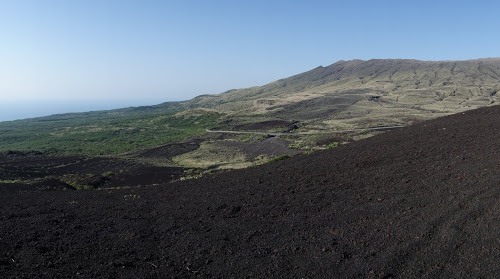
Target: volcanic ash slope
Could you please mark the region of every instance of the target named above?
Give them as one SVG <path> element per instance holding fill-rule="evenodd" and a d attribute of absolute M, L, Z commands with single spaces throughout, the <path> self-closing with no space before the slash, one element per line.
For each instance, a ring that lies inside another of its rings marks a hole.
<path fill-rule="evenodd" d="M 0 197 L 0 273 L 8 277 L 60 276 L 153 278 L 178 277 L 334 278 L 345 277 L 407 278 L 434 277 L 493 277 L 499 274 L 500 243 L 497 238 L 500 227 L 500 174 L 500 107 L 494 106 L 440 118 L 386 133 L 341 147 L 260 166 L 161 186 L 111 191 L 60 191 L 37 193 L 12 193 Z"/>

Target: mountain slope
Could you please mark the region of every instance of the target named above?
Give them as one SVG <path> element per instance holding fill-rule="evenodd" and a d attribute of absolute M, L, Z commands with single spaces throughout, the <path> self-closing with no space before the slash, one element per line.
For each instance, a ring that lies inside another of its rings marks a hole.
<path fill-rule="evenodd" d="M 337 129 L 368 126 L 376 124 L 397 124 L 408 123 L 414 120 L 422 120 L 495 103 L 498 97 L 496 93 L 500 88 L 500 59 L 483 59 L 463 61 L 425 61 L 393 59 L 340 61 L 327 67 L 319 67 L 307 72 L 274 82 L 264 86 L 229 91 L 219 95 L 204 95 L 183 104 L 189 107 L 202 107 L 216 109 L 237 118 L 243 115 L 263 115 L 285 120 L 298 120 L 311 129 Z"/>
<path fill-rule="evenodd" d="M 262 86 L 235 90 L 215 95 L 203 95 L 188 101 L 167 103 L 152 106 L 76 114 L 67 114 L 24 120 L 0 123 L 0 151 L 10 150 L 31 151 L 52 151 L 56 153 L 86 155 L 120 155 L 134 153 L 149 153 L 148 149 L 174 143 L 205 142 L 200 145 L 200 150 L 175 158 L 157 158 L 161 164 L 180 165 L 187 167 L 206 166 L 225 167 L 246 166 L 266 161 L 275 154 L 264 153 L 259 156 L 248 156 L 258 151 L 246 152 L 247 147 L 260 141 L 270 132 L 281 132 L 283 151 L 287 147 L 308 151 L 323 148 L 331 142 L 347 142 L 376 133 L 366 128 L 408 125 L 414 123 L 475 108 L 496 104 L 500 87 L 500 59 L 483 59 L 463 61 L 440 61 L 434 62 L 396 59 L 340 61 L 326 67 L 318 67 L 312 70 Z M 222 132 L 207 134 L 206 130 L 260 131 L 265 135 L 232 135 Z M 235 146 L 234 141 L 245 142 Z M 203 160 L 199 163 L 193 164 L 193 160 Z M 231 152 L 220 152 L 228 148 Z M 295 153 L 287 149 L 285 153 Z"/>
<path fill-rule="evenodd" d="M 319 152 L 265 165 L 162 186 L 105 191 L 5 192 L 0 198 L 0 273 L 6 277 L 132 277 L 136 278 L 193 277 L 216 278 L 240 277 L 277 278 L 350 278 L 495 277 L 499 272 L 500 245 L 496 236 L 500 227 L 498 219 L 500 191 L 498 187 L 500 159 L 500 106 L 493 106 L 433 120 L 386 133 L 339 148 Z"/>

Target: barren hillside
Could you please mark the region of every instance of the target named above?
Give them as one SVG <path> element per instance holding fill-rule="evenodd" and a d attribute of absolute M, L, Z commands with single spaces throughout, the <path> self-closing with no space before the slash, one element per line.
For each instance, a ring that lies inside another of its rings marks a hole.
<path fill-rule="evenodd" d="M 284 120 L 301 121 L 302 126 L 315 130 L 320 129 L 338 130 L 348 128 L 387 124 L 400 124 L 427 119 L 493 104 L 497 101 L 497 93 L 500 88 L 500 58 L 492 58 L 462 61 L 428 61 L 393 59 L 378 59 L 366 61 L 361 60 L 341 61 L 326 67 L 318 67 L 307 72 L 274 82 L 264 86 L 233 90 L 217 95 L 203 95 L 183 104 L 187 107 L 201 107 L 214 109 L 228 114 L 233 118 L 243 122 L 250 121 L 243 116 L 252 116 L 252 122 L 260 115 L 264 118 L 272 117 Z"/>

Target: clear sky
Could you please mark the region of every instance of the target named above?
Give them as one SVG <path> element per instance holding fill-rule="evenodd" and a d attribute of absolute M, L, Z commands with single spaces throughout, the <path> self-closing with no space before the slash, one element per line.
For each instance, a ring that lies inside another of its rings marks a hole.
<path fill-rule="evenodd" d="M 340 60 L 382 58 L 410 58 L 426 60 L 457 60 L 500 56 L 499 16 L 500 6 L 499 1 L 394 1 L 390 0 L 366 1 L 276 1 L 270 0 L 226 1 L 212 0 L 208 1 L 100 0 L 0 0 L 0 103 L 51 101 L 86 102 L 101 101 L 132 104 L 157 103 L 170 100 L 185 100 L 201 94 L 220 93 L 229 89 L 260 85 L 308 70 L 321 65 L 325 66 Z"/>

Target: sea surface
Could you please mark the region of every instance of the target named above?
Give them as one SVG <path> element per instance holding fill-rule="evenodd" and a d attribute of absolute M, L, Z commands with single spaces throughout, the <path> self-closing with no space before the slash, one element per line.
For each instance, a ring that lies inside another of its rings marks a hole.
<path fill-rule="evenodd" d="M 156 105 L 168 100 L 96 100 L 83 101 L 79 100 L 61 101 L 30 100 L 28 101 L 5 101 L 0 99 L 0 122 L 45 116 L 55 114 L 79 112 L 83 112 L 115 109 L 135 106 Z"/>

